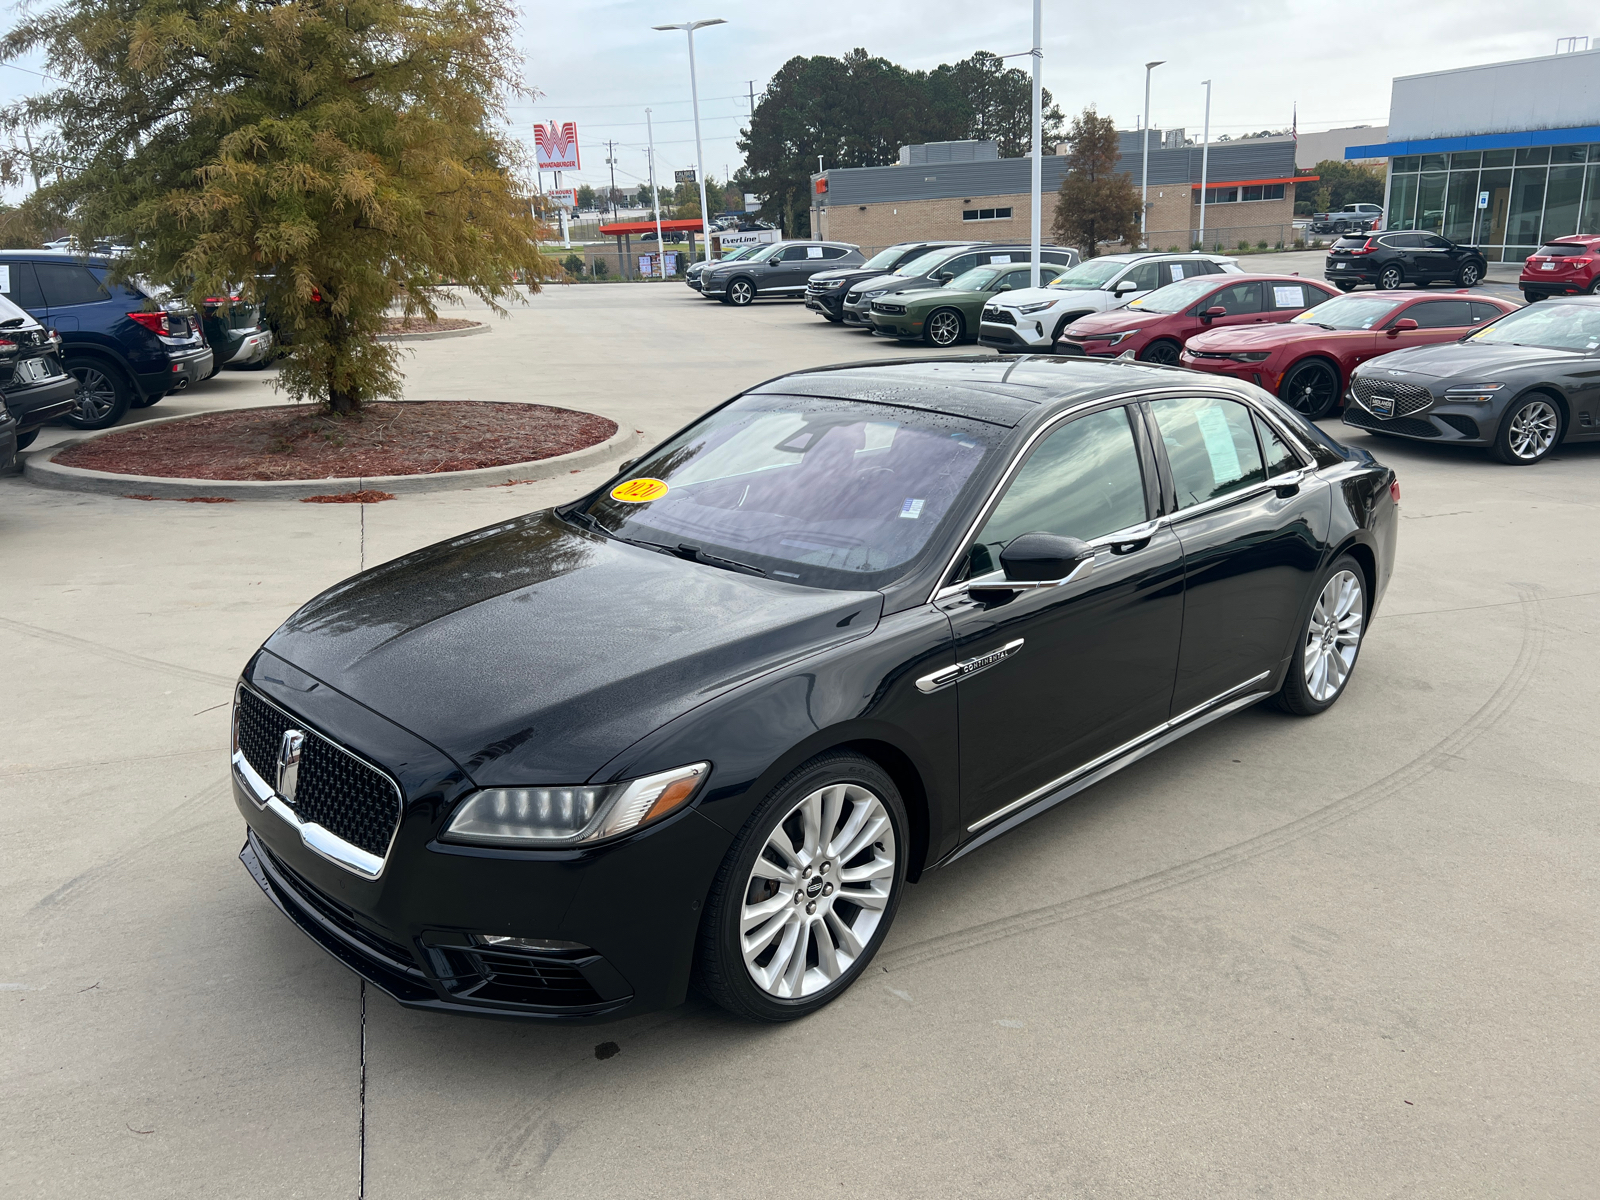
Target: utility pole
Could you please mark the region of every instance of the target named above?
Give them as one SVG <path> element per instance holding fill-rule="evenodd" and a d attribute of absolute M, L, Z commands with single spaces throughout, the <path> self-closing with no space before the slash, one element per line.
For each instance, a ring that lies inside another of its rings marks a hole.
<path fill-rule="evenodd" d="M 652 110 L 648 107 L 644 110 L 647 118 L 648 157 L 648 173 L 649 185 L 654 211 L 657 239 L 657 250 L 660 277 L 665 281 L 665 252 L 660 213 L 659 196 L 656 184 L 653 149 L 653 141 Z"/>
<path fill-rule="evenodd" d="M 1147 248 L 1148 176 L 1149 142 L 1148 138 L 1150 122 L 1149 118 L 1151 74 L 1154 68 L 1163 64 L 1164 60 L 1145 63 L 1146 77 L 1144 111 L 1141 132 L 1143 151 L 1143 165 L 1141 189 L 1141 219 L 1140 223 L 1141 249 Z"/>
<path fill-rule="evenodd" d="M 1200 206 L 1199 237 L 1201 253 L 1205 251 L 1205 226 L 1207 198 L 1209 139 L 1209 113 L 1211 98 L 1212 81 L 1207 80 L 1202 82 L 1206 90 L 1205 112 L 1203 138 L 1202 171 Z"/>
<path fill-rule="evenodd" d="M 611 189 L 610 198 L 614 221 L 618 219 L 616 200 L 615 168 L 616 160 L 614 153 L 615 141 L 607 141 L 608 155 L 606 162 L 610 168 Z"/>
<path fill-rule="evenodd" d="M 41 187 L 40 178 L 37 162 L 35 158 L 30 135 L 28 130 L 24 128 L 23 132 L 28 151 L 30 168 L 36 192 Z"/>
<path fill-rule="evenodd" d="M 1033 0 L 1032 85 L 1031 119 L 1032 123 L 1031 184 L 1031 207 L 1030 236 L 1031 242 L 1030 287 L 1039 288 L 1041 279 L 1042 161 L 1041 73 L 1042 65 L 1042 0 Z M 1095 248 L 1089 247 L 1092 255 Z"/>

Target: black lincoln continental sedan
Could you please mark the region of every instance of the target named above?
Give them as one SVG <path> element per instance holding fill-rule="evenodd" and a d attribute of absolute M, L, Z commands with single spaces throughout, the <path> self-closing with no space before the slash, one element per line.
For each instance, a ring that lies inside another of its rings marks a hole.
<path fill-rule="evenodd" d="M 1289 714 L 1317 715 L 1341 696 L 1393 564 L 1399 484 L 1370 454 L 1341 446 L 1264 392 L 1242 382 L 1130 362 L 980 357 L 814 369 L 766 382 L 715 409 L 584 497 L 422 549 L 336 585 L 291 616 L 248 663 L 237 690 L 231 763 L 236 801 L 249 827 L 241 858 L 270 900 L 331 954 L 407 1006 L 536 1019 L 608 1019 L 678 1004 L 691 986 L 739 1015 L 768 1021 L 798 1018 L 835 998 L 863 971 L 885 938 L 906 886 L 1186 733 L 1269 697 Z"/>

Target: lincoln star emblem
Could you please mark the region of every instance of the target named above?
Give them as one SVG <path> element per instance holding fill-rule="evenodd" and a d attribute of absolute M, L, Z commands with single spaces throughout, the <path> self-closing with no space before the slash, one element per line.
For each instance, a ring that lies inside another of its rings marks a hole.
<path fill-rule="evenodd" d="M 1394 376 L 1401 376 L 1405 374 L 1405 372 L 1400 370 L 1394 370 L 1392 369 L 1387 372 Z"/>
<path fill-rule="evenodd" d="M 288 729 L 283 732 L 278 753 L 276 791 L 287 803 L 294 804 L 298 780 L 298 773 L 305 733 L 297 729 Z"/>

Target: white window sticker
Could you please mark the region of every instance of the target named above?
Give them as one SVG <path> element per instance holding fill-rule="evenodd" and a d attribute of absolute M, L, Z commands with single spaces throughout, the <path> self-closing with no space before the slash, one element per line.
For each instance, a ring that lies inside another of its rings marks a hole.
<path fill-rule="evenodd" d="M 919 518 L 924 505 L 924 498 L 907 498 L 903 503 L 899 516 L 904 519 L 915 519 Z"/>
<path fill-rule="evenodd" d="M 1238 456 L 1224 410 L 1219 406 L 1213 406 L 1200 411 L 1197 420 L 1210 461 L 1214 480 L 1219 484 L 1239 479 L 1242 473 Z"/>
<path fill-rule="evenodd" d="M 823 257 L 823 247 L 812 246 L 807 248 L 807 258 L 819 258 Z"/>
<path fill-rule="evenodd" d="M 1003 255 L 993 255 L 990 260 L 990 264 L 1001 264 L 1013 262 L 1011 254 L 1005 254 Z"/>
<path fill-rule="evenodd" d="M 1185 264 L 1170 264 L 1171 277 L 1174 282 L 1181 280 L 1185 277 Z"/>
<path fill-rule="evenodd" d="M 1289 286 L 1274 286 L 1273 290 L 1274 294 L 1275 308 L 1305 308 L 1305 303 L 1303 287 L 1297 284 Z"/>
<path fill-rule="evenodd" d="M 12 291 L 8 264 L 0 264 L 0 293 L 10 294 Z"/>

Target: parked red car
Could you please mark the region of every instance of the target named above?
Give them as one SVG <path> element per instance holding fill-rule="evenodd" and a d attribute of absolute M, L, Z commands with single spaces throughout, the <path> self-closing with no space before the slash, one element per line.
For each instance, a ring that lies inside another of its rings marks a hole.
<path fill-rule="evenodd" d="M 1058 345 L 1059 353 L 1116 358 L 1131 350 L 1140 361 L 1177 365 L 1186 339 L 1212 328 L 1280 323 L 1338 293 L 1330 286 L 1295 275 L 1224 274 L 1195 276 L 1162 287 L 1118 309 L 1084 316 L 1065 329 Z"/>
<path fill-rule="evenodd" d="M 1600 235 L 1576 235 L 1553 239 L 1540 247 L 1537 252 L 1526 260 L 1518 281 L 1525 298 L 1531 303 L 1552 295 L 1580 293 L 1600 294 Z"/>
<path fill-rule="evenodd" d="M 1356 365 L 1395 350 L 1453 340 L 1519 307 L 1511 302 L 1463 290 L 1446 296 L 1394 291 L 1339 295 L 1274 326 L 1221 329 L 1196 335 L 1187 342 L 1180 361 L 1185 367 L 1233 376 L 1263 386 L 1310 419 L 1322 418 L 1337 407 Z"/>

